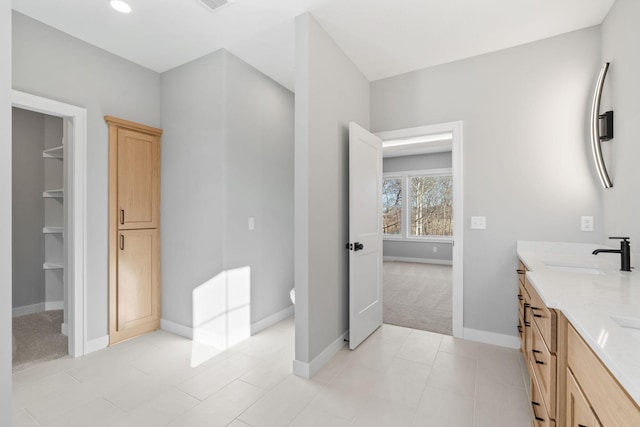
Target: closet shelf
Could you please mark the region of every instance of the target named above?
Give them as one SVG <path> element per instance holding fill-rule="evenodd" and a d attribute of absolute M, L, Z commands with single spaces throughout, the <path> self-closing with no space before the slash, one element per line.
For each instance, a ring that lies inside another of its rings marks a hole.
<path fill-rule="evenodd" d="M 43 269 L 45 270 L 64 269 L 64 267 L 63 262 L 59 261 L 55 261 L 57 262 L 45 262 L 43 265 Z"/>
<path fill-rule="evenodd" d="M 55 189 L 53 190 L 44 191 L 43 193 L 43 197 L 46 198 L 63 198 L 63 189 Z"/>
<path fill-rule="evenodd" d="M 60 146 L 44 150 L 43 153 L 43 157 L 46 158 L 62 159 L 64 157 L 64 153 L 63 152 L 64 148 L 62 145 Z"/>
<path fill-rule="evenodd" d="M 43 234 L 62 234 L 64 231 L 64 227 L 58 226 L 45 226 L 43 229 Z"/>

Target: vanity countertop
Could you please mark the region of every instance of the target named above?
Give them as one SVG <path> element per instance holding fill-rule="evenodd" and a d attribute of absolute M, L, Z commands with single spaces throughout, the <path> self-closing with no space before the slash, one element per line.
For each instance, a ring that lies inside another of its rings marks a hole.
<path fill-rule="evenodd" d="M 591 255 L 594 249 L 608 247 L 594 244 L 557 243 L 545 242 L 517 241 L 517 255 L 528 269 L 527 278 L 547 306 L 561 311 L 636 403 L 640 405 L 640 271 L 639 257 L 633 253 L 631 265 L 639 268 L 631 272 L 620 272 L 620 254 L 607 254 Z"/>

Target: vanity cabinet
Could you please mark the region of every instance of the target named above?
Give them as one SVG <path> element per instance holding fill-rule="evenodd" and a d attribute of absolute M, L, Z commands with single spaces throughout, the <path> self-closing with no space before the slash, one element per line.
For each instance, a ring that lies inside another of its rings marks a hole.
<path fill-rule="evenodd" d="M 619 384 L 600 360 L 576 331 L 570 323 L 567 328 L 567 398 L 566 425 L 570 427 L 582 425 L 586 427 L 596 426 L 609 427 L 635 427 L 640 426 L 640 409 Z"/>

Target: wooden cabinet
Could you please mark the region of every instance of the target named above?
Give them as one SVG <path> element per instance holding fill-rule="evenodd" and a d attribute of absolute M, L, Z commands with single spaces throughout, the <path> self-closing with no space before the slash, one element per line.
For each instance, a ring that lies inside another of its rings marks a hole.
<path fill-rule="evenodd" d="M 105 119 L 109 125 L 109 301 L 109 327 L 110 345 L 157 329 L 160 325 L 160 223 L 159 212 L 160 170 L 160 140 L 161 130 L 106 115 Z"/>
<path fill-rule="evenodd" d="M 584 396 L 570 370 L 567 370 L 567 389 L 566 394 L 567 398 L 566 405 L 566 427 L 601 427 L 601 424 L 599 423 L 588 402 Z"/>
<path fill-rule="evenodd" d="M 592 425 L 606 427 L 635 427 L 640 426 L 640 409 L 619 384 L 600 360 L 569 323 L 567 335 L 567 356 L 568 376 L 575 382 L 567 381 L 567 400 L 566 425 L 573 426 L 574 419 L 578 417 L 585 417 L 585 421 L 593 423 L 584 425 L 589 427 Z M 569 397 L 571 393 L 581 396 L 581 400 Z M 570 410 L 577 407 L 577 416 Z M 589 418 L 589 412 L 593 414 L 593 418 Z M 589 407 L 589 411 L 584 408 Z"/>

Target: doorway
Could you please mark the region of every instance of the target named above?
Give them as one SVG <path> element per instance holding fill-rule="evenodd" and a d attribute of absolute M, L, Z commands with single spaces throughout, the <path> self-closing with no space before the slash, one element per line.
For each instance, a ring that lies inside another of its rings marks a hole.
<path fill-rule="evenodd" d="M 61 150 L 64 154 L 65 166 L 60 179 L 64 182 L 63 191 L 59 188 L 51 188 L 42 193 L 43 198 L 64 199 L 64 207 L 62 216 L 56 223 L 45 224 L 42 233 L 64 236 L 63 247 L 60 254 L 65 263 L 62 284 L 64 320 L 68 337 L 67 353 L 74 358 L 85 354 L 86 338 L 85 287 L 86 213 L 86 125 L 87 121 L 85 109 L 45 98 L 14 90 L 12 94 L 12 107 L 27 111 L 44 114 L 61 120 L 60 126 L 65 137 L 64 149 L 48 151 L 41 155 L 59 156 Z M 60 263 L 43 262 L 42 269 L 60 270 Z"/>
<path fill-rule="evenodd" d="M 393 220 L 386 221 L 389 229 L 385 229 L 384 251 L 385 263 L 383 289 L 385 304 L 385 322 L 416 328 L 451 334 L 456 337 L 463 337 L 462 220 L 462 122 L 450 122 L 440 124 L 376 133 L 382 139 L 385 162 L 385 189 L 390 195 L 389 205 L 397 204 L 399 209 L 386 211 Z M 432 200 L 424 203 L 433 205 L 429 212 L 435 212 L 437 218 L 427 220 L 427 208 L 416 202 L 420 197 Z M 446 193 L 448 188 L 449 194 L 449 206 L 441 201 L 433 201 L 434 197 Z M 400 200 L 393 200 L 393 194 L 401 194 Z"/>

